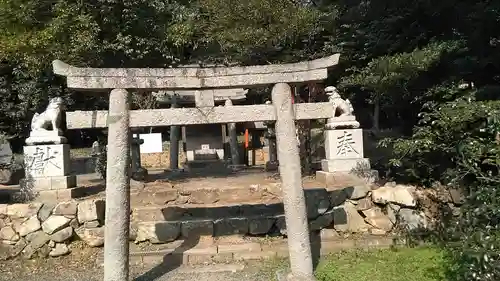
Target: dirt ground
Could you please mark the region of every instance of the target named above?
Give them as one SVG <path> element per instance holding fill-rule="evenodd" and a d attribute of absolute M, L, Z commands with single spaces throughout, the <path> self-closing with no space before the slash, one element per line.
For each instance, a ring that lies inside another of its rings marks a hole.
<path fill-rule="evenodd" d="M 72 253 L 64 257 L 54 258 L 26 260 L 19 258 L 7 261 L 0 261 L 0 281 L 99 281 L 103 280 L 103 268 L 97 265 L 96 261 L 99 256 L 102 256 L 103 248 L 89 248 L 78 242 L 71 244 Z M 197 266 L 190 267 L 184 266 L 176 268 L 167 268 L 161 269 L 134 265 L 130 269 L 130 280 L 137 281 L 150 281 L 154 280 L 165 281 L 190 281 L 194 280 L 213 281 L 267 281 L 271 280 L 275 270 L 265 263 L 236 264 Z"/>

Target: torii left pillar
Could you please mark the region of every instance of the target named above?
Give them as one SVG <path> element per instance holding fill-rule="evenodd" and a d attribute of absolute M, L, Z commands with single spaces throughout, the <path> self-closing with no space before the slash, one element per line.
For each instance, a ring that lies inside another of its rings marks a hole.
<path fill-rule="evenodd" d="M 115 89 L 111 91 L 109 103 L 108 128 L 108 147 L 107 158 L 105 232 L 104 255 L 104 281 L 122 281 L 129 280 L 129 236 L 130 214 L 130 181 L 129 177 L 130 161 L 130 138 L 129 119 L 130 97 L 128 92 L 123 89 Z"/>

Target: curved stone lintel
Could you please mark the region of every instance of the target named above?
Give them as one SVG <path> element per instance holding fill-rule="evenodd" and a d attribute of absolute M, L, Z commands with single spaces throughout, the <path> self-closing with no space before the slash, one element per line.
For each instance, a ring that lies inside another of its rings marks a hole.
<path fill-rule="evenodd" d="M 310 61 L 286 64 L 279 64 L 233 67 L 198 67 L 176 68 L 81 68 L 72 66 L 58 60 L 53 62 L 54 73 L 67 77 L 68 88 L 93 89 L 131 88 L 152 89 L 190 89 L 244 87 L 254 85 L 262 85 L 280 83 L 290 83 L 322 80 L 327 78 L 327 69 L 338 64 L 340 54 L 335 54 L 331 56 Z"/>

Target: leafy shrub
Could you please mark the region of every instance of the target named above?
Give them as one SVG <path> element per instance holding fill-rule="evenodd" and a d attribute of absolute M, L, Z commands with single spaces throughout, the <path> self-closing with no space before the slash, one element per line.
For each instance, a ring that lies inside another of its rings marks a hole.
<path fill-rule="evenodd" d="M 427 183 L 438 180 L 452 186 L 463 188 L 468 196 L 461 210 L 461 215 L 450 223 L 440 235 L 440 240 L 448 250 L 454 263 L 450 269 L 450 280 L 500 280 L 500 119 L 500 101 L 486 99 L 494 88 L 466 89 L 456 86 L 433 88 L 434 95 L 449 96 L 450 100 L 440 103 L 430 102 L 425 104 L 427 111 L 420 114 L 421 119 L 412 136 L 406 139 L 388 140 L 382 141 L 381 146 L 392 145 L 396 157 L 390 161 L 393 165 L 399 168 L 398 173 L 416 181 Z"/>

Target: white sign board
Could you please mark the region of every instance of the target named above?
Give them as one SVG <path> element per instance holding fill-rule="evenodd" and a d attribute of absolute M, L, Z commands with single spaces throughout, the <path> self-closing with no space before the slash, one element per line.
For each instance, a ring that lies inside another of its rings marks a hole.
<path fill-rule="evenodd" d="M 144 142 L 140 146 L 140 152 L 141 154 L 146 153 L 156 153 L 163 152 L 162 135 L 161 133 L 152 133 L 150 134 L 139 134 L 139 138 L 143 140 Z"/>

